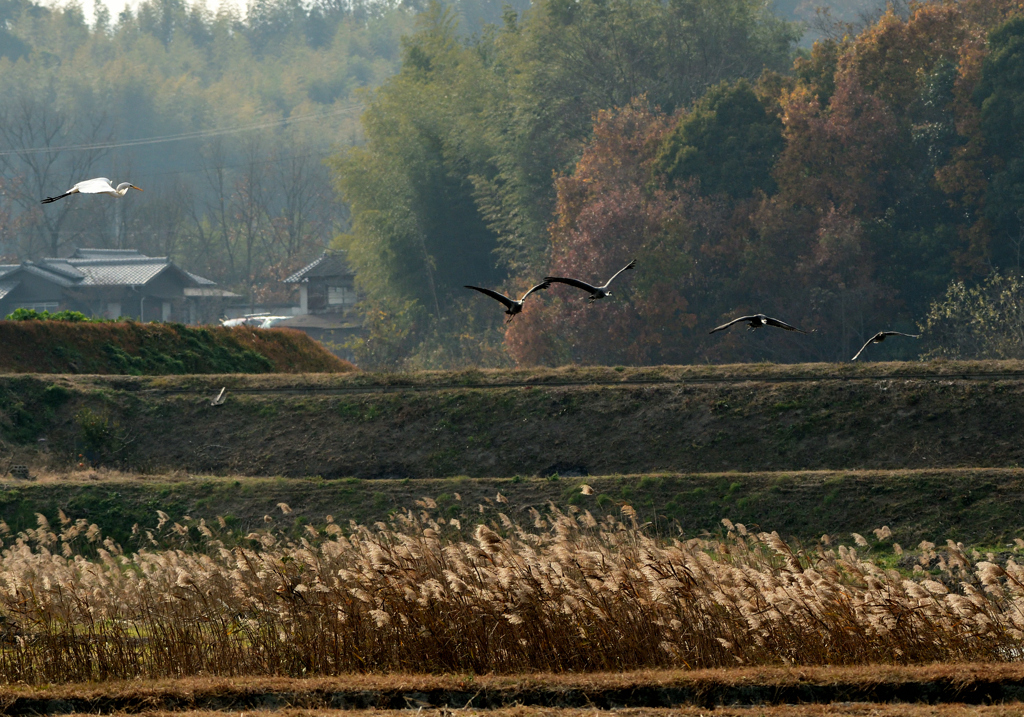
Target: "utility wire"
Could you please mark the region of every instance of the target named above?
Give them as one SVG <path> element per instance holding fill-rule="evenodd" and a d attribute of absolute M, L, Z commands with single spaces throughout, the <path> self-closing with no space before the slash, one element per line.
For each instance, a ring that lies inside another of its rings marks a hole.
<path fill-rule="evenodd" d="M 218 128 L 142 139 L 47 147 L 0 151 L 0 156 L 41 154 L 50 154 L 62 151 L 90 151 L 140 146 L 226 135 L 281 126 L 293 123 L 313 121 L 350 114 L 359 109 L 360 105 L 351 105 L 339 110 L 326 113 L 316 113 L 267 122 L 227 128 Z"/>
<path fill-rule="evenodd" d="M 329 150 L 289 156 L 257 160 L 251 160 L 221 165 L 222 169 L 235 169 L 246 166 L 255 165 L 265 165 L 312 157 L 325 158 L 337 153 Z M 188 174 L 196 174 L 205 172 L 208 168 L 203 167 L 194 169 L 185 169 L 135 173 L 131 171 L 127 172 L 136 178 L 150 178 Z"/>

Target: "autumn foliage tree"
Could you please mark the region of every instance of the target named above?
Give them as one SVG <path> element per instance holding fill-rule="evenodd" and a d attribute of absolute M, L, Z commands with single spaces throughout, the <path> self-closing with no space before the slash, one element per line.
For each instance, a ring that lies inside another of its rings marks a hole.
<path fill-rule="evenodd" d="M 699 217 L 715 211 L 698 197 L 650 183 L 651 168 L 670 125 L 670 118 L 646 108 L 644 100 L 638 100 L 623 109 L 598 112 L 591 141 L 572 175 L 557 179 L 557 218 L 551 229 L 551 273 L 601 283 L 635 257 L 640 267 L 659 266 L 659 271 L 625 272 L 612 287 L 613 298 L 590 303 L 588 294 L 564 285 L 554 284 L 545 297 L 509 326 L 505 339 L 514 358 L 524 364 L 685 362 L 694 358 L 679 338 L 697 323 L 686 296 L 688 286 L 699 281 L 695 258 L 689 252 L 697 243 Z"/>
<path fill-rule="evenodd" d="M 572 173 L 557 180 L 557 214 L 550 233 L 551 272 L 602 279 L 635 256 L 637 271 L 623 277 L 615 296 L 600 306 L 587 306 L 579 292 L 554 288 L 506 334 L 509 350 L 520 363 L 776 360 L 847 360 L 864 340 L 880 328 L 914 330 L 951 282 L 974 282 L 995 268 L 1019 271 L 1024 239 L 1024 138 L 1019 117 L 1024 116 L 1024 23 L 1016 3 L 967 1 L 919 3 L 904 19 L 891 10 L 857 36 L 820 42 L 786 74 L 767 72 L 755 83 L 729 82 L 716 85 L 690 107 L 668 116 L 634 101 L 623 109 L 598 113 L 592 138 Z M 771 313 L 813 331 L 809 337 L 771 331 L 707 335 L 706 329 L 738 314 Z M 887 356 L 911 358 L 912 346 L 886 346 Z"/>

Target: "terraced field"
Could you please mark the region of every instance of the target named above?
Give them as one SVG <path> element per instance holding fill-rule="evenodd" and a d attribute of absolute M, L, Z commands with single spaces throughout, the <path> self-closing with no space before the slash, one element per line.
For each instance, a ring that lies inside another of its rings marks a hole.
<path fill-rule="evenodd" d="M 1015 714 L 1021 712 L 1024 676 L 1016 662 L 1024 643 L 1024 573 L 1018 564 L 1024 539 L 1024 365 L 1015 362 L 923 364 L 614 368 L 464 373 L 150 377 L 0 376 L 0 471 L 24 464 L 33 478 L 0 477 L 2 635 L 0 709 L 5 714 L 214 714 L 260 710 L 285 716 L 386 713 L 525 715 L 641 714 Z M 679 665 L 737 665 L 720 671 L 591 671 Z M 345 634 L 346 649 L 324 657 L 322 639 Z M 519 673 L 556 663 L 562 674 Z M 142 679 L 165 674 L 183 675 L 167 683 Z M 526 617 L 537 598 L 536 627 Z M 227 401 L 210 405 L 223 387 Z"/>
<path fill-rule="evenodd" d="M 153 473 L 183 470 L 189 473 L 338 478 L 420 478 L 638 474 L 977 467 L 1012 467 L 1024 464 L 1024 444 L 1017 438 L 1024 423 L 1024 370 L 1020 362 L 692 367 L 645 369 L 575 369 L 511 372 L 426 373 L 413 375 L 311 374 L 292 376 L 76 377 L 0 376 L 0 449 L 19 463 L 52 468 L 84 465 Z M 226 389 L 224 405 L 210 405 L 222 387 Z"/>

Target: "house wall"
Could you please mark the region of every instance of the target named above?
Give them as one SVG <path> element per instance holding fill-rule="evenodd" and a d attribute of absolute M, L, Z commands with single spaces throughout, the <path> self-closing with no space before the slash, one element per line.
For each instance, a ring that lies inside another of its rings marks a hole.
<path fill-rule="evenodd" d="M 57 311 L 65 308 L 61 287 L 27 272 L 17 271 L 10 274 L 5 275 L 5 280 L 16 280 L 21 283 L 0 301 L 0 318 L 5 317 L 20 306 L 31 304 L 57 303 Z"/>
<path fill-rule="evenodd" d="M 165 270 L 142 287 L 142 291 L 148 296 L 156 297 L 167 300 L 179 299 L 183 297 L 183 291 L 186 284 L 182 281 L 177 272 Z"/>
<path fill-rule="evenodd" d="M 225 298 L 196 298 L 184 296 L 184 288 L 190 283 L 181 272 L 172 268 L 162 272 L 144 286 L 103 286 L 65 287 L 24 270 L 17 270 L 4 275 L 4 280 L 21 283 L 0 301 L 0 319 L 22 306 L 34 306 L 54 310 L 74 309 L 92 317 L 115 318 L 122 316 L 143 321 L 168 321 L 186 323 L 214 323 L 225 312 Z"/>
<path fill-rule="evenodd" d="M 308 313 L 314 314 L 327 313 L 344 313 L 354 307 L 356 300 L 356 293 L 353 275 L 318 277 L 310 277 L 306 285 L 308 294 Z M 346 299 L 341 303 L 332 303 L 332 299 L 337 300 L 342 293 Z"/>
<path fill-rule="evenodd" d="M 69 287 L 63 290 L 63 304 L 65 308 L 81 312 L 91 317 L 114 318 L 123 315 L 131 306 L 131 297 L 126 297 L 123 287 L 91 287 L 84 289 Z M 111 315 L 116 310 L 116 316 Z"/>

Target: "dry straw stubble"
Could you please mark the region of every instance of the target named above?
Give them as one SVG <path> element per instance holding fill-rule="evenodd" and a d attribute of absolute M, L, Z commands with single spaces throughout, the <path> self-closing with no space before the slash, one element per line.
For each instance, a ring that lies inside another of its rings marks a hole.
<path fill-rule="evenodd" d="M 66 519 L 55 530 L 39 515 L 39 527 L 8 538 L 0 560 L 0 597 L 3 613 L 0 671 L 3 680 L 36 683 L 208 674 L 301 676 L 394 671 L 474 673 L 537 671 L 607 671 L 667 667 L 710 667 L 769 664 L 845 664 L 1007 660 L 1019 657 L 1024 619 L 1024 568 L 1011 559 L 1002 567 L 949 543 L 942 552 L 925 543 L 922 560 L 938 561 L 942 573 L 915 579 L 882 568 L 847 546 L 795 549 L 774 533 L 752 533 L 725 520 L 727 531 L 717 538 L 665 540 L 648 534 L 631 510 L 599 520 L 584 510 L 532 512 L 527 528 L 502 515 L 499 523 L 467 526 L 432 515 L 425 500 L 420 511 L 398 514 L 390 524 L 307 527 L 305 537 L 292 540 L 271 530 L 250 534 L 243 544 L 228 547 L 204 520 L 178 524 L 161 514 L 159 528 L 170 535 L 202 534 L 202 549 L 161 549 L 154 542 L 129 554 L 85 522 Z"/>

